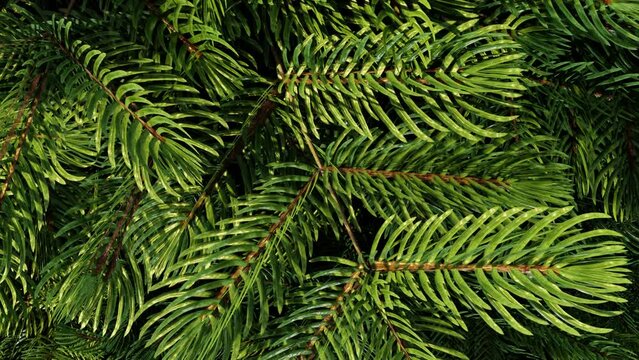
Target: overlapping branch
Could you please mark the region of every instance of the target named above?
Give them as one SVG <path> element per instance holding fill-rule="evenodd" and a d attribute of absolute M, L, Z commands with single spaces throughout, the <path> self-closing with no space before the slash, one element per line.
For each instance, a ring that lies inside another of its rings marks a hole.
<path fill-rule="evenodd" d="M 204 54 L 199 50 L 197 46 L 190 41 L 186 36 L 177 31 L 177 30 L 162 14 L 160 10 L 154 2 L 153 0 L 146 0 L 145 3 L 146 5 L 153 14 L 155 16 L 162 21 L 170 33 L 176 33 L 179 39 L 184 45 L 186 47 L 190 54 L 194 56 L 198 59 Z"/>
<path fill-rule="evenodd" d="M 322 320 L 319 326 L 316 330 L 312 339 L 307 342 L 306 348 L 310 350 L 314 349 L 317 341 L 320 335 L 329 329 L 335 318 L 339 313 L 342 304 L 347 297 L 358 289 L 361 278 L 366 275 L 363 265 L 359 265 L 358 270 L 351 275 L 349 279 L 343 287 L 341 292 L 336 299 L 332 306 L 330 307 L 329 312 Z M 311 360 L 315 358 L 315 353 L 307 358 L 300 356 L 300 359 L 306 359 Z"/>
<path fill-rule="evenodd" d="M 195 216 L 198 210 L 204 205 L 207 198 L 216 184 L 217 184 L 230 165 L 242 151 L 245 145 L 244 137 L 250 137 L 255 134 L 256 130 L 263 125 L 276 107 L 276 103 L 267 98 L 258 109 L 255 116 L 251 119 L 245 133 L 240 133 L 236 138 L 233 144 L 223 157 L 217 169 L 203 189 L 198 199 L 188 214 L 186 218 L 182 223 L 182 229 L 186 228 L 190 222 Z"/>
<path fill-rule="evenodd" d="M 161 135 L 150 125 L 128 106 L 123 102 L 101 81 L 85 66 L 60 42 L 56 40 L 50 33 L 49 36 L 44 36 L 58 46 L 65 55 L 72 61 L 82 68 L 82 69 L 92 81 L 96 83 L 109 97 L 115 101 L 147 130 L 153 137 L 162 142 L 166 141 L 165 137 Z"/>
<path fill-rule="evenodd" d="M 117 259 L 118 260 L 122 247 L 122 239 L 126 230 L 128 227 L 138 207 L 142 197 L 140 192 L 138 189 L 134 189 L 131 193 L 126 202 L 126 208 L 116 225 L 116 227 L 111 236 L 108 244 L 102 254 L 97 261 L 95 272 L 97 274 L 101 273 L 106 264 L 107 258 L 113 247 L 115 241 L 118 240 L 117 246 L 113 252 L 105 277 L 108 279 L 114 270 Z"/>
<path fill-rule="evenodd" d="M 17 147 L 12 161 L 9 167 L 7 175 L 0 191 L 0 206 L 1 206 L 6 196 L 9 185 L 15 172 L 16 166 L 19 159 L 29 131 L 36 113 L 36 110 L 39 103 L 46 84 L 46 77 L 41 80 L 39 74 L 34 81 L 37 79 L 38 87 L 38 92 L 31 103 L 30 113 L 23 130 L 18 141 Z"/>
<path fill-rule="evenodd" d="M 280 213 L 277 222 L 273 223 L 270 227 L 267 234 L 257 243 L 257 249 L 250 252 L 244 257 L 244 265 L 238 266 L 230 277 L 236 285 L 241 279 L 241 275 L 249 270 L 251 266 L 250 262 L 262 254 L 265 248 L 277 233 L 277 232 L 285 223 L 288 218 L 293 212 L 295 208 L 302 199 L 310 190 L 318 175 L 316 171 L 311 176 L 307 182 L 301 187 L 296 195 L 286 208 L 285 210 Z M 222 300 L 229 292 L 231 285 L 226 285 L 219 289 L 215 297 L 216 300 Z M 213 311 L 217 309 L 219 302 L 208 306 L 206 310 Z"/>

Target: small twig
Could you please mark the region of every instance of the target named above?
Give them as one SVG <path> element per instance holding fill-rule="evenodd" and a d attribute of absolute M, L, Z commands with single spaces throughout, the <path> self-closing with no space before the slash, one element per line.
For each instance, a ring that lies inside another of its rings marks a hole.
<path fill-rule="evenodd" d="M 8 187 L 13 176 L 15 172 L 16 166 L 18 161 L 34 118 L 36 114 L 36 110 L 39 103 L 46 84 L 46 78 L 39 82 L 39 86 L 38 93 L 35 97 L 31 104 L 30 114 L 27 120 L 25 127 L 22 132 L 14 155 L 13 160 L 9 168 L 7 175 L 3 184 L 2 189 L 0 189 L 0 206 L 1 206 L 6 196 Z"/>
<path fill-rule="evenodd" d="M 25 110 L 28 103 L 31 100 L 36 89 L 37 88 L 41 78 L 41 74 L 37 74 L 32 81 L 31 86 L 24 98 L 17 115 L 3 143 L 2 148 L 0 151 L 0 160 L 2 160 L 6 154 L 8 147 L 9 142 L 15 137 L 15 131 L 20 123 Z"/>
<path fill-rule="evenodd" d="M 351 242 L 357 254 L 359 262 L 362 263 L 364 262 L 364 257 L 358 242 L 350 224 L 347 217 L 333 188 L 330 184 L 327 184 L 327 188 L 332 198 L 337 206 L 337 209 L 341 220 Z M 318 168 L 322 172 L 326 170 L 321 161 L 312 142 L 306 133 L 304 133 L 305 140 L 314 159 Z"/>
<path fill-rule="evenodd" d="M 630 123 L 628 122 L 625 126 L 626 151 L 630 165 L 630 166 L 632 170 L 635 166 L 636 150 L 633 143 L 632 134 L 632 129 Z"/>
<path fill-rule="evenodd" d="M 130 217 L 132 214 L 131 210 L 133 207 L 137 208 L 137 203 L 139 202 L 139 198 L 137 199 L 138 192 L 136 188 L 130 195 L 127 199 L 126 208 L 116 225 L 116 227 L 111 236 L 110 240 L 102 254 L 98 260 L 95 269 L 95 273 L 98 274 L 102 271 L 109 253 L 114 243 L 118 238 L 120 234 L 128 225 L 130 221 Z"/>
<path fill-rule="evenodd" d="M 347 283 L 343 286 L 342 290 L 329 310 L 329 314 L 324 317 L 318 328 L 315 332 L 313 338 L 307 342 L 306 347 L 308 349 L 314 349 L 319 336 L 324 332 L 328 330 L 339 310 L 346 297 L 355 291 L 359 288 L 359 279 L 365 274 L 363 265 L 360 265 L 357 271 L 354 272 L 350 277 Z M 311 360 L 315 358 L 315 352 L 307 358 Z M 304 359 L 304 357 L 300 355 L 300 359 Z"/>
<path fill-rule="evenodd" d="M 412 272 L 421 271 L 430 272 L 442 270 L 455 270 L 463 272 L 472 272 L 479 269 L 489 272 L 493 270 L 500 272 L 509 272 L 515 270 L 524 273 L 529 273 L 533 270 L 544 272 L 550 272 L 559 273 L 559 269 L 555 267 L 551 267 L 543 265 L 511 265 L 501 264 L 495 265 L 491 264 L 485 265 L 468 264 L 464 265 L 458 265 L 439 263 L 398 262 L 396 261 L 376 261 L 371 264 L 371 270 L 379 272 L 386 272 L 405 271 Z"/>
<path fill-rule="evenodd" d="M 68 7 L 67 7 L 64 12 L 64 16 L 66 19 L 69 15 L 72 9 L 75 4 L 76 0 L 70 0 Z"/>
<path fill-rule="evenodd" d="M 406 348 L 403 342 L 395 328 L 395 327 L 388 318 L 386 314 L 385 309 L 379 305 L 376 300 L 376 305 L 377 305 L 380 311 L 381 315 L 388 327 L 396 341 L 401 350 L 404 355 L 404 358 L 409 360 L 412 358 L 411 357 Z"/>
<path fill-rule="evenodd" d="M 160 10 L 154 2 L 153 0 L 146 0 L 145 2 L 147 6 L 156 17 L 160 19 L 169 31 L 171 33 L 176 33 L 179 39 L 186 47 L 190 54 L 194 56 L 198 59 L 204 54 L 199 50 L 197 46 L 190 41 L 187 37 L 177 31 L 177 29 L 164 17 L 162 15 Z"/>
<path fill-rule="evenodd" d="M 318 172 L 314 172 L 307 182 L 300 189 L 297 194 L 284 211 L 281 212 L 278 218 L 278 221 L 272 224 L 268 231 L 267 235 L 262 238 L 257 245 L 257 249 L 252 251 L 245 256 L 244 261 L 244 265 L 238 266 L 232 274 L 231 278 L 236 285 L 241 279 L 241 275 L 250 269 L 250 262 L 259 256 L 278 231 L 284 224 L 288 217 L 292 213 L 296 206 L 307 193 L 318 176 Z M 221 301 L 229 292 L 231 285 L 224 285 L 217 293 L 215 297 L 216 300 Z M 214 311 L 218 308 L 219 302 L 213 304 L 206 307 L 207 310 Z"/>
<path fill-rule="evenodd" d="M 386 170 L 377 170 L 361 168 L 341 167 L 337 168 L 337 167 L 330 166 L 321 169 L 325 171 L 337 171 L 341 173 L 363 173 L 372 176 L 379 176 L 387 178 L 406 177 L 413 177 L 424 181 L 433 182 L 436 178 L 446 182 L 456 182 L 462 185 L 468 185 L 472 183 L 483 184 L 491 184 L 499 186 L 506 186 L 510 185 L 508 181 L 491 178 L 486 179 L 472 176 L 462 176 L 441 174 L 409 172 Z"/>

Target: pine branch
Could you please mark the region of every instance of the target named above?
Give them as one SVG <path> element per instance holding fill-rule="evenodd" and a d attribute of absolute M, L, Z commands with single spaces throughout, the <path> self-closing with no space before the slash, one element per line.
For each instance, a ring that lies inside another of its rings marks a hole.
<path fill-rule="evenodd" d="M 32 98 L 35 91 L 38 86 L 42 76 L 43 75 L 39 74 L 35 76 L 31 83 L 31 86 L 24 98 L 17 115 L 3 143 L 2 148 L 0 151 L 0 160 L 4 158 L 8 149 L 9 142 L 15 138 L 15 131 L 21 122 L 24 111 L 27 105 Z"/>
<path fill-rule="evenodd" d="M 358 260 L 361 264 L 364 258 L 361 249 L 350 224 L 339 201 L 334 189 L 330 184 L 327 184 L 327 188 L 333 200 L 337 206 L 338 213 L 343 224 L 354 248 L 358 256 Z M 323 172 L 325 168 L 320 159 L 316 151 L 315 147 L 310 138 L 305 132 L 304 135 L 306 142 L 319 170 Z"/>
<path fill-rule="evenodd" d="M 87 75 L 95 83 L 112 99 L 117 103 L 135 119 L 156 139 L 162 142 L 167 140 L 160 134 L 134 111 L 122 101 L 103 83 L 86 67 L 60 42 L 56 40 L 52 34 L 47 34 L 46 38 L 59 47 L 64 54 L 72 61 L 78 65 Z"/>
<path fill-rule="evenodd" d="M 257 245 L 257 249 L 252 251 L 245 256 L 244 261 L 245 265 L 238 266 L 230 277 L 236 285 L 241 279 L 241 275 L 249 270 L 251 261 L 255 259 L 261 255 L 265 248 L 278 231 L 284 224 L 293 211 L 296 206 L 311 188 L 311 186 L 315 181 L 318 175 L 318 171 L 311 175 L 309 179 L 299 190 L 296 196 L 289 204 L 285 210 L 281 212 L 278 218 L 278 221 L 272 224 L 268 231 L 267 235 L 260 240 Z M 228 293 L 230 289 L 231 285 L 224 285 L 217 293 L 215 297 L 216 300 L 222 300 Z M 205 308 L 210 311 L 215 311 L 220 303 L 218 302 Z"/>
<path fill-rule="evenodd" d="M 177 30 L 166 18 L 162 16 L 161 12 L 153 0 L 145 0 L 145 4 L 154 15 L 159 18 L 169 31 L 171 33 L 176 33 L 179 39 L 187 49 L 191 55 L 195 56 L 196 59 L 199 59 L 203 54 L 196 45 L 191 42 L 188 38 L 179 32 Z"/>
<path fill-rule="evenodd" d="M 27 120 L 25 127 L 22 132 L 18 142 L 16 150 L 14 154 L 13 160 L 9 168 L 7 175 L 0 191 L 0 206 L 1 206 L 6 196 L 8 188 L 15 171 L 17 163 L 19 159 L 29 131 L 36 113 L 36 109 L 40 101 L 46 82 L 46 76 L 44 80 L 40 81 L 38 87 L 38 93 L 33 100 L 31 104 L 30 114 Z"/>
<path fill-rule="evenodd" d="M 185 229 L 201 207 L 205 204 L 206 200 L 211 194 L 214 187 L 222 177 L 230 165 L 244 149 L 244 137 L 250 137 L 254 135 L 256 131 L 260 126 L 264 125 L 267 120 L 276 107 L 276 103 L 267 98 L 258 109 L 254 117 L 248 121 L 248 125 L 245 135 L 242 130 L 235 139 L 233 144 L 223 157 L 218 167 L 203 189 L 198 199 L 188 214 L 186 218 L 182 223 L 182 229 Z"/>
<path fill-rule="evenodd" d="M 362 75 L 371 75 L 376 74 L 380 71 L 375 70 L 371 70 L 363 72 L 358 70 L 342 71 L 333 71 L 325 73 L 306 71 L 298 75 L 291 68 L 282 81 L 282 83 L 287 85 L 292 82 L 299 85 L 303 80 L 306 85 L 311 85 L 315 83 L 314 77 L 324 76 L 327 77 L 326 81 L 322 83 L 332 84 L 336 81 L 332 78 L 339 78 L 339 81 L 343 84 L 349 84 L 349 79 L 342 77 L 349 74 Z M 422 73 L 430 73 L 434 74 L 440 71 L 444 71 L 440 67 L 421 70 Z M 415 78 L 413 80 L 424 85 L 429 85 L 430 83 L 426 78 Z M 375 80 L 381 84 L 385 84 L 391 81 L 388 77 L 380 77 Z M 367 83 L 367 79 L 354 79 L 355 84 Z M 411 69 L 407 69 L 402 72 L 406 74 L 413 74 L 415 71 Z M 383 73 L 394 72 L 395 68 L 388 68 L 383 71 Z M 463 68 L 459 68 L 454 72 L 463 73 Z M 291 73 L 296 75 L 292 81 L 290 77 Z"/>
<path fill-rule="evenodd" d="M 117 261 L 122 245 L 122 238 L 131 221 L 133 216 L 139 205 L 141 198 L 141 192 L 136 188 L 130 194 L 126 202 L 126 208 L 119 220 L 110 238 L 110 240 L 102 254 L 97 261 L 94 273 L 97 274 L 101 273 L 106 263 L 107 258 L 112 248 L 115 241 L 119 239 L 117 247 L 112 256 L 105 278 L 108 279 L 113 271 L 115 262 Z"/>
<path fill-rule="evenodd" d="M 515 270 L 525 274 L 530 273 L 533 269 L 543 273 L 547 272 L 560 273 L 559 269 L 555 267 L 551 267 L 543 265 L 512 265 L 506 264 L 494 265 L 490 264 L 486 265 L 469 264 L 459 265 L 440 263 L 401 262 L 393 261 L 376 261 L 370 265 L 373 271 L 382 272 L 388 272 L 405 271 L 414 272 L 421 271 L 430 272 L 442 270 L 454 270 L 464 272 L 474 272 L 477 268 L 487 272 L 494 270 L 501 272 L 509 272 Z"/>
<path fill-rule="evenodd" d="M 338 314 L 342 304 L 347 297 L 359 288 L 359 282 L 364 274 L 364 265 L 360 265 L 357 271 L 352 274 L 347 282 L 343 287 L 342 290 L 329 310 L 329 314 L 325 316 L 319 326 L 316 330 L 312 339 L 307 342 L 306 347 L 307 349 L 316 351 L 316 343 L 320 335 L 329 329 L 335 318 Z M 313 360 L 317 354 L 313 353 L 307 360 Z M 300 359 L 307 359 L 300 355 Z"/>
<path fill-rule="evenodd" d="M 414 177 L 424 181 L 430 182 L 437 178 L 445 182 L 455 182 L 462 185 L 469 185 L 470 183 L 487 184 L 491 184 L 499 186 L 507 186 L 511 184 L 506 180 L 501 180 L 492 178 L 486 179 L 470 176 L 461 176 L 441 174 L 425 173 L 409 172 L 386 170 L 377 170 L 360 168 L 342 167 L 337 168 L 337 167 L 330 166 L 322 168 L 323 171 L 335 171 L 346 174 L 349 173 L 363 173 L 372 176 L 379 176 L 387 178 L 404 177 Z"/>
<path fill-rule="evenodd" d="M 404 356 L 404 358 L 409 360 L 412 358 L 408 352 L 404 343 L 400 337 L 395 327 L 388 318 L 385 310 L 382 308 L 376 300 L 375 303 L 384 321 L 388 327 L 391 333 L 401 350 Z"/>

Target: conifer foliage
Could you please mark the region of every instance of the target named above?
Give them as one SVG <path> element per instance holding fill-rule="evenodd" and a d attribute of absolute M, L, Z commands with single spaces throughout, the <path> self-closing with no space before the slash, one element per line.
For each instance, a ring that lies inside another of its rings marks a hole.
<path fill-rule="evenodd" d="M 7 0 L 0 3 L 0 358 L 6 359 L 636 359 L 639 355 L 638 282 L 639 224 L 639 0 L 139 0 Z"/>

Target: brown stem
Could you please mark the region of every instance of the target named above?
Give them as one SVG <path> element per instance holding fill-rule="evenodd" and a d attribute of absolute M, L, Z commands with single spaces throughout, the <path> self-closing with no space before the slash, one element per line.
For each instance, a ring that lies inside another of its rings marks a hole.
<path fill-rule="evenodd" d="M 284 224 L 288 217 L 305 194 L 307 193 L 318 176 L 316 171 L 300 189 L 297 194 L 284 211 L 281 212 L 277 222 L 273 223 L 269 229 L 267 235 L 260 240 L 257 245 L 257 249 L 252 251 L 245 256 L 244 261 L 245 265 L 238 266 L 232 274 L 230 278 L 234 280 L 234 284 L 237 284 L 241 280 L 241 275 L 250 269 L 250 262 L 259 256 L 270 241 L 277 232 Z M 215 297 L 216 300 L 222 300 L 227 294 L 230 288 L 230 285 L 224 285 L 217 293 Z M 214 311 L 218 308 L 218 303 L 207 306 L 207 310 Z"/>
<path fill-rule="evenodd" d="M 145 2 L 147 6 L 154 15 L 161 20 L 170 33 L 176 33 L 179 39 L 186 47 L 190 54 L 194 55 L 198 60 L 203 54 L 196 45 L 191 42 L 187 37 L 177 31 L 177 29 L 164 17 L 162 15 L 160 10 L 154 2 L 153 0 L 146 0 Z"/>
<path fill-rule="evenodd" d="M 332 186 L 328 183 L 327 187 L 331 197 L 334 201 L 337 206 L 338 213 L 345 229 L 352 244 L 358 256 L 358 260 L 363 263 L 363 255 L 361 249 L 346 215 Z M 304 134 L 305 140 L 314 159 L 319 170 L 324 172 L 326 169 L 323 165 L 317 153 L 314 145 L 310 139 L 307 134 Z"/>
<path fill-rule="evenodd" d="M 233 145 L 225 155 L 216 171 L 206 185 L 189 213 L 182 223 L 182 229 L 186 228 L 197 212 L 205 202 L 209 194 L 215 185 L 221 178 L 226 171 L 228 167 L 237 157 L 242 151 L 244 147 L 244 136 L 249 137 L 253 136 L 257 129 L 264 124 L 276 106 L 276 103 L 268 99 L 266 99 L 257 111 L 256 115 L 251 121 L 246 131 L 246 135 L 240 133 L 236 138 Z"/>
<path fill-rule="evenodd" d="M 387 178 L 393 178 L 401 176 L 408 177 L 414 177 L 424 181 L 432 182 L 436 177 L 445 182 L 449 182 L 454 181 L 463 185 L 469 185 L 470 183 L 487 184 L 491 184 L 499 186 L 505 186 L 510 185 L 508 181 L 491 178 L 485 179 L 472 176 L 461 176 L 441 174 L 425 173 L 409 172 L 386 170 L 377 170 L 361 168 L 341 167 L 337 168 L 337 167 L 330 166 L 322 169 L 324 171 L 337 171 L 341 173 L 362 173 L 371 176 L 379 176 Z"/>
<path fill-rule="evenodd" d="M 389 328 L 399 347 L 403 354 L 405 359 L 411 359 L 411 357 L 406 348 L 403 342 L 395 328 L 388 318 L 384 309 L 382 308 L 377 304 L 380 309 L 380 311 L 382 315 L 382 317 Z"/>
<path fill-rule="evenodd" d="M 119 238 L 117 246 L 110 260 L 108 269 L 105 275 L 105 279 L 109 279 L 115 268 L 117 261 L 119 258 L 123 245 L 124 232 L 128 227 L 133 217 L 139 206 L 140 201 L 142 197 L 140 192 L 136 189 L 133 202 L 133 206 L 130 212 L 128 213 L 126 222 L 123 228 L 123 233 Z"/>
<path fill-rule="evenodd" d="M 120 234 L 128 225 L 132 216 L 135 211 L 131 211 L 132 208 L 136 210 L 140 199 L 139 192 L 136 188 L 130 195 L 127 200 L 126 204 L 126 208 L 116 225 L 116 227 L 111 236 L 110 240 L 102 254 L 98 260 L 95 269 L 95 273 L 98 274 L 102 271 L 106 263 L 106 260 L 113 245 L 120 235 Z M 112 258 L 112 262 L 114 262 L 113 257 Z"/>
<path fill-rule="evenodd" d="M 314 333 L 314 337 L 306 343 L 306 349 L 314 349 L 317 341 L 320 335 L 327 330 L 328 330 L 331 324 L 334 320 L 345 298 L 359 288 L 359 280 L 364 274 L 364 266 L 360 265 L 357 271 L 352 274 L 348 281 L 343 287 L 341 292 L 329 310 L 329 314 L 325 316 L 317 329 Z M 308 359 L 311 360 L 315 358 L 314 352 Z M 301 355 L 299 359 L 305 359 Z"/>
<path fill-rule="evenodd" d="M 38 94 L 35 97 L 31 104 L 30 113 L 25 126 L 20 136 L 16 150 L 14 155 L 13 160 L 9 168 L 7 175 L 0 191 L 0 206 L 1 206 L 6 196 L 9 185 L 12 178 L 15 172 L 15 169 L 21 153 L 34 118 L 36 114 L 36 110 L 41 98 L 44 89 L 46 84 L 46 77 L 44 80 L 39 82 Z"/>
<path fill-rule="evenodd" d="M 37 74 L 32 81 L 31 86 L 24 98 L 17 115 L 3 143 L 2 148 L 0 151 L 0 160 L 2 160 L 6 154 L 8 147 L 9 142 L 15 137 L 15 131 L 20 123 L 25 110 L 28 103 L 32 98 L 35 91 L 39 83 L 41 78 L 41 74 Z"/>
<path fill-rule="evenodd" d="M 76 0 L 70 0 L 68 7 L 67 7 L 64 12 L 64 16 L 66 19 L 69 15 L 71 11 L 75 4 Z"/>
<path fill-rule="evenodd" d="M 83 69 L 90 79 L 100 86 L 103 91 L 116 102 L 145 128 L 153 137 L 162 142 L 167 140 L 161 135 L 134 111 L 123 102 L 105 85 L 87 68 L 67 49 L 65 48 L 63 44 L 58 41 L 52 36 L 48 36 L 49 40 L 57 44 L 64 54 L 75 63 Z"/>
<path fill-rule="evenodd" d="M 461 265 L 456 265 L 440 263 L 399 262 L 395 261 L 376 261 L 371 264 L 373 271 L 382 272 L 408 271 L 411 272 L 422 271 L 431 272 L 441 270 L 455 270 L 465 272 L 472 272 L 478 269 L 489 271 L 496 270 L 499 272 L 508 272 L 515 270 L 524 273 L 528 273 L 534 270 L 542 272 L 559 272 L 558 268 L 541 265 L 514 265 L 500 264 L 496 265 L 492 264 L 482 265 L 471 264 Z"/>

